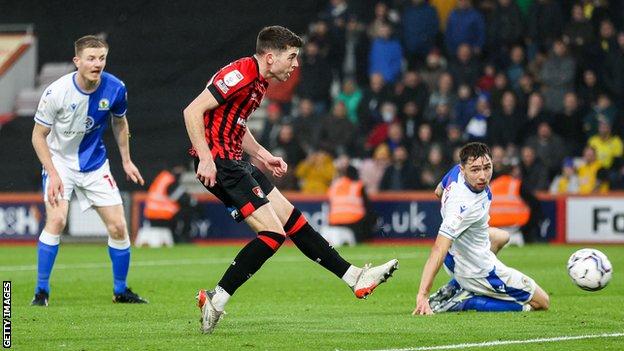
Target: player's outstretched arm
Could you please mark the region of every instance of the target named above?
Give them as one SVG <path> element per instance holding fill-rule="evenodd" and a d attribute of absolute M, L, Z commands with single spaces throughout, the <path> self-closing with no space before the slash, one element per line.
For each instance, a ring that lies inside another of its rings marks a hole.
<path fill-rule="evenodd" d="M 212 155 L 205 137 L 205 128 L 203 120 L 203 116 L 206 111 L 219 107 L 219 103 L 208 89 L 204 89 L 202 93 L 197 96 L 183 111 L 186 129 L 190 140 L 199 158 L 199 163 L 197 169 L 196 177 L 206 186 L 212 187 L 216 182 L 216 167 Z"/>
<path fill-rule="evenodd" d="M 54 207 L 58 204 L 57 199 L 58 196 L 63 194 L 64 186 L 52 161 L 51 154 L 46 139 L 51 130 L 52 129 L 38 123 L 35 123 L 32 134 L 32 143 L 38 158 L 42 164 L 47 173 L 49 178 L 47 190 L 48 202 Z"/>
<path fill-rule="evenodd" d="M 429 294 L 434 280 L 451 245 L 452 241 L 446 237 L 441 235 L 438 235 L 432 248 L 428 259 L 423 269 L 420 285 L 416 300 L 416 306 L 411 315 L 426 315 L 433 314 L 428 301 Z"/>
<path fill-rule="evenodd" d="M 130 156 L 129 135 L 130 137 L 129 126 L 126 117 L 113 117 L 112 128 L 118 147 L 121 156 L 123 168 L 127 178 L 136 184 L 144 185 L 144 181 L 138 169 L 132 161 Z"/>
<path fill-rule="evenodd" d="M 273 176 L 277 177 L 281 177 L 287 173 L 287 164 L 281 157 L 277 157 L 273 155 L 261 145 L 256 140 L 248 129 L 247 129 L 243 137 L 243 141 L 242 146 L 244 151 L 264 164 L 266 168 L 272 172 Z"/>

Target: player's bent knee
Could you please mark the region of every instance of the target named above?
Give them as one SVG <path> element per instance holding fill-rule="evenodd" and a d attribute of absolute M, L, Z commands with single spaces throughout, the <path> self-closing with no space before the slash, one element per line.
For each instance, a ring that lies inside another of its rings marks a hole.
<path fill-rule="evenodd" d="M 542 289 L 538 287 L 531 301 L 529 302 L 533 309 L 536 310 L 541 310 L 545 311 L 549 309 L 550 305 L 550 299 L 548 294 Z"/>
<path fill-rule="evenodd" d="M 107 227 L 110 237 L 116 240 L 123 240 L 126 236 L 126 222 L 122 220 L 121 221 L 117 221 L 110 223 L 108 223 Z"/>
<path fill-rule="evenodd" d="M 245 218 L 245 222 L 257 233 L 262 232 L 273 232 L 278 234 L 285 235 L 285 233 L 280 221 L 277 216 L 270 203 L 267 203 L 257 209 L 249 216 Z"/>
<path fill-rule="evenodd" d="M 61 215 L 49 215 L 46 222 L 46 226 L 52 231 L 56 233 L 60 232 L 64 229 L 66 225 L 67 219 L 65 216 Z"/>

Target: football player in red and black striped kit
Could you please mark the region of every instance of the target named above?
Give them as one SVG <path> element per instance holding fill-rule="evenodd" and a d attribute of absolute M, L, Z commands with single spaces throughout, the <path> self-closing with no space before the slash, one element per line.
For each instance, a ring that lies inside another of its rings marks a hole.
<path fill-rule="evenodd" d="M 287 165 L 281 157 L 276 157 L 259 144 L 247 129 L 246 122 L 255 109 L 259 106 L 271 78 L 285 82 L 298 65 L 298 53 L 303 44 L 302 39 L 288 29 L 280 26 L 270 26 L 261 30 L 257 38 L 255 55 L 237 60 L 225 66 L 212 77 L 206 87 L 184 111 L 184 118 L 188 134 L 193 146 L 190 153 L 195 159 L 197 179 L 228 207 L 235 208 L 241 220 L 245 221 L 257 234 L 238 254 L 213 291 L 200 290 L 198 294 L 198 304 L 202 312 L 201 329 L 204 333 L 211 333 L 223 314 L 224 307 L 231 295 L 261 267 L 263 263 L 275 253 L 288 236 L 308 258 L 318 263 L 346 282 L 358 298 L 365 298 L 380 284 L 386 280 L 398 266 L 396 258 L 380 266 L 359 268 L 344 260 L 308 223 L 305 218 L 254 165 L 242 159 L 243 150 L 279 178 L 287 172 Z"/>

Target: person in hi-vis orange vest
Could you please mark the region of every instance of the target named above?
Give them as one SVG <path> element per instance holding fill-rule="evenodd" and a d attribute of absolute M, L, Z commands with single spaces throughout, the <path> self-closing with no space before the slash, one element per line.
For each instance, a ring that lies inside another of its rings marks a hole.
<path fill-rule="evenodd" d="M 172 173 L 167 170 L 162 170 L 156 177 L 148 189 L 148 196 L 145 203 L 144 214 L 145 218 L 151 221 L 157 220 L 170 221 L 179 211 L 180 207 L 178 203 L 169 197 L 168 190 L 169 187 L 176 182 L 176 178 Z"/>
<path fill-rule="evenodd" d="M 530 216 L 530 210 L 521 197 L 520 193 L 521 185 L 521 181 L 515 178 L 510 175 L 504 174 L 491 181 L 490 188 L 493 195 L 490 211 L 490 216 L 489 225 L 495 227 L 521 227 L 528 223 Z"/>
<path fill-rule="evenodd" d="M 193 208 L 195 200 L 188 194 L 185 187 L 179 183 L 179 178 L 187 169 L 183 166 L 176 166 L 170 171 L 165 169 L 159 173 L 152 182 L 148 190 L 148 194 L 143 212 L 145 219 L 149 220 L 151 226 L 158 227 L 165 227 L 170 228 L 173 234 L 175 242 L 183 242 L 189 240 L 190 225 L 190 218 L 187 218 L 193 213 L 187 209 Z M 180 227 L 177 222 L 182 222 Z"/>
<path fill-rule="evenodd" d="M 329 207 L 329 224 L 332 226 L 342 226 L 350 228 L 354 233 L 357 243 L 370 237 L 372 229 L 371 220 L 373 216 L 369 215 L 369 204 L 365 189 L 363 182 L 359 179 L 357 170 L 353 166 L 348 166 L 344 174 L 333 181 L 328 191 Z"/>

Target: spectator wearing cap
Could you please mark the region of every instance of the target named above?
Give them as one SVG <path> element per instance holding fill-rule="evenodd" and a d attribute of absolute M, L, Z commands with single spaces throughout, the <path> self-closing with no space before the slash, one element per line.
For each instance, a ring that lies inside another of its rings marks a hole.
<path fill-rule="evenodd" d="M 555 177 L 551 183 L 549 190 L 550 193 L 555 195 L 564 194 L 575 194 L 579 192 L 579 178 L 575 168 L 573 158 L 566 158 L 563 162 L 560 174 Z"/>
<path fill-rule="evenodd" d="M 598 123 L 598 134 L 595 135 L 589 138 L 587 145 L 593 148 L 596 152 L 597 159 L 601 164 L 603 168 L 607 169 L 611 168 L 615 159 L 623 156 L 623 146 L 622 139 L 617 135 L 613 135 L 611 124 L 605 120 L 600 120 Z"/>

